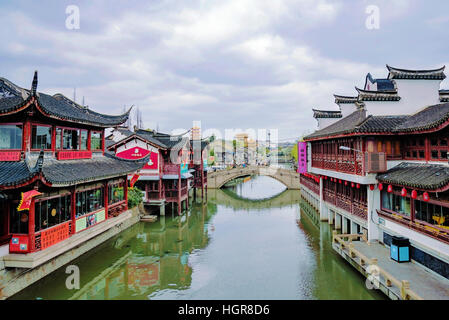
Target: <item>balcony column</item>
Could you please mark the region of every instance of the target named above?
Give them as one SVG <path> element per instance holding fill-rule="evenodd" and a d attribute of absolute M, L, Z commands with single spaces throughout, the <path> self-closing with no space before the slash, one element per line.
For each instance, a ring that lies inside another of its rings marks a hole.
<path fill-rule="evenodd" d="M 367 215 L 368 237 L 368 241 L 374 241 L 378 240 L 379 236 L 378 219 L 377 209 L 380 209 L 380 190 L 376 187 L 373 191 L 367 186 Z"/>
<path fill-rule="evenodd" d="M 320 216 L 320 221 L 326 221 L 328 220 L 327 209 L 326 205 L 324 201 L 324 185 L 323 181 L 324 181 L 322 177 L 320 177 L 319 182 L 319 194 L 320 200 L 319 204 Z"/>

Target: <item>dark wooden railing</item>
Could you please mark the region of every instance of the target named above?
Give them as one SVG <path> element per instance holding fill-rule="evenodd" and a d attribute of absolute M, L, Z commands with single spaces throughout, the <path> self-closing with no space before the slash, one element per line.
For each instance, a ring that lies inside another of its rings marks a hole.
<path fill-rule="evenodd" d="M 312 154 L 312 167 L 317 168 L 351 174 L 364 175 L 368 172 L 382 172 L 386 170 L 386 156 L 382 153 L 367 153 L 357 152 L 354 154 L 328 154 L 316 153 Z M 376 158 L 376 162 L 372 160 Z"/>

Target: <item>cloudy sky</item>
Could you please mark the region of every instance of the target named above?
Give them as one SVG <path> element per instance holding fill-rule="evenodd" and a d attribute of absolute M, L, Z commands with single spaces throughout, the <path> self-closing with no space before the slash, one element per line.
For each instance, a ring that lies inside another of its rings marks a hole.
<path fill-rule="evenodd" d="M 376 78 L 387 76 L 385 64 L 406 68 L 434 68 L 448 63 L 449 1 L 387 0 L 182 0 L 123 1 L 103 0 L 39 1 L 1 0 L 0 5 L 0 27 L 3 32 L 0 47 L 0 75 L 23 87 L 30 87 L 34 69 L 39 71 L 39 90 L 51 94 L 60 92 L 72 98 L 75 86 L 79 103 L 84 95 L 86 105 L 98 112 L 120 114 L 125 106 L 136 105 L 142 110 L 145 127 L 169 131 L 176 128 L 191 128 L 193 120 L 201 120 L 203 128 L 232 129 L 278 128 L 281 140 L 297 137 L 317 127 L 310 108 L 336 109 L 332 94 L 355 95 L 354 86 L 363 86 L 365 74 L 370 71 Z M 80 12 L 80 28 L 71 30 L 66 27 L 66 7 L 77 4 Z M 368 29 L 366 8 L 372 4 L 379 8 L 379 29 Z M 449 88 L 448 79 L 442 87 Z"/>

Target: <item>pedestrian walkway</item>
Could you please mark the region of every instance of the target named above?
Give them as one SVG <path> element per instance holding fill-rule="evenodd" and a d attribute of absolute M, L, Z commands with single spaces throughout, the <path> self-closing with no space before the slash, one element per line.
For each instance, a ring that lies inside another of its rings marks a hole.
<path fill-rule="evenodd" d="M 333 248 L 346 260 L 365 276 L 373 278 L 378 280 L 378 288 L 392 299 L 400 299 L 449 300 L 449 281 L 428 271 L 418 264 L 413 262 L 403 263 L 399 263 L 391 259 L 389 249 L 383 245 L 377 242 L 353 241 L 362 237 L 358 235 L 340 235 L 334 234 L 333 241 Z"/>

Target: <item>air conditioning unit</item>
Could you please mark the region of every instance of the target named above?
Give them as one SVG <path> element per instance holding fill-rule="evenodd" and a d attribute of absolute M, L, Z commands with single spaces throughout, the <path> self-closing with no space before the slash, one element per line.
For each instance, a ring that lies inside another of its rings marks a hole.
<path fill-rule="evenodd" d="M 365 172 L 370 173 L 376 173 L 383 172 L 387 171 L 387 167 L 386 154 L 381 152 L 379 153 L 369 152 L 365 152 Z"/>

